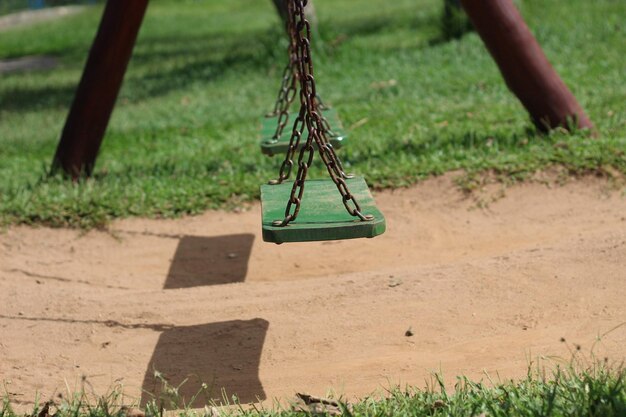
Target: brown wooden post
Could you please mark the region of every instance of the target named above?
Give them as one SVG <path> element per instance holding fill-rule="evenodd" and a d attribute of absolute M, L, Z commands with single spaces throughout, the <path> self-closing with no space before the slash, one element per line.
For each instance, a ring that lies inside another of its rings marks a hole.
<path fill-rule="evenodd" d="M 121 86 L 126 69 L 148 4 L 148 0 L 108 0 L 94 41 L 61 136 L 52 165 L 52 172 L 61 169 L 75 179 L 82 175 L 91 175 L 99 149 Z"/>
<path fill-rule="evenodd" d="M 317 16 L 314 5 L 313 0 L 308 0 L 305 10 L 307 20 L 309 20 L 316 38 L 318 38 L 318 23 Z M 272 0 L 275 7 L 285 26 L 287 22 L 288 16 L 287 0 Z"/>
<path fill-rule="evenodd" d="M 280 16 L 282 21 L 286 23 L 288 16 L 287 4 L 286 0 L 272 0 L 275 7 Z"/>
<path fill-rule="evenodd" d="M 575 119 L 579 128 L 593 128 L 592 123 L 567 87 L 562 81 L 545 56 L 541 48 L 527 26 L 512 0 L 461 0 L 463 6 L 475 27 L 497 64 L 509 88 L 519 99 L 530 114 L 533 121 L 537 128 L 544 131 L 560 126 L 567 128 L 570 120 Z"/>

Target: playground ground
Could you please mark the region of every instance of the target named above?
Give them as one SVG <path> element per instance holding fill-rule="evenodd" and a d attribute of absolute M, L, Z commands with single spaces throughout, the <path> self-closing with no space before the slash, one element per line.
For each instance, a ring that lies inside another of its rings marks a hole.
<path fill-rule="evenodd" d="M 114 221 L 106 232 L 12 226 L 0 235 L 0 334 L 0 372 L 11 401 L 28 409 L 33 401 L 83 389 L 100 395 L 122 383 L 129 400 L 146 401 L 155 386 L 155 368 L 176 385 L 189 378 L 179 391 L 187 400 L 204 380 L 219 400 L 221 386 L 244 402 L 293 397 L 295 391 L 323 395 L 330 390 L 353 399 L 399 384 L 423 385 L 433 372 L 441 372 L 451 386 L 458 374 L 481 380 L 524 377 L 531 361 L 552 364 L 570 360 L 573 353 L 588 362 L 596 359 L 619 363 L 626 357 L 626 332 L 625 319 L 626 198 L 605 180 L 591 177 L 568 180 L 565 185 L 555 185 L 553 175 L 504 189 L 495 185 L 468 197 L 452 182 L 455 172 L 403 189 L 376 193 L 377 202 L 389 221 L 385 235 L 370 240 L 274 245 L 260 239 L 260 207 L 257 202 L 240 212 L 210 211 L 198 216 L 163 220 L 130 219 Z"/>
<path fill-rule="evenodd" d="M 388 231 L 376 239 L 277 246 L 260 241 L 259 185 L 276 175 L 280 160 L 259 153 L 258 120 L 271 107 L 285 56 L 282 30 L 269 1 L 210 2 L 164 0 L 151 2 L 92 180 L 77 184 L 46 175 L 102 11 L 100 5 L 58 20 L 3 30 L 0 44 L 0 384 L 16 408 L 32 414 L 32 402 L 82 391 L 99 396 L 122 383 L 127 403 L 150 400 L 156 369 L 170 380 L 187 400 L 204 380 L 212 398 L 220 398 L 219 386 L 244 401 L 289 399 L 298 391 L 323 396 L 329 389 L 353 399 L 403 383 L 421 386 L 437 371 L 453 386 L 457 376 L 496 381 L 525 376 L 530 363 L 551 366 L 577 358 L 583 365 L 605 360 L 617 369 L 626 357 L 626 200 L 624 192 L 626 135 L 623 23 L 625 4 L 609 0 L 525 1 L 517 3 L 548 56 L 595 123 L 597 136 L 585 132 L 536 134 L 519 102 L 509 92 L 478 36 L 472 32 L 458 40 L 442 40 L 440 26 L 441 1 L 316 0 L 323 43 L 316 46 L 316 72 L 324 98 L 338 110 L 350 142 L 340 152 L 350 171 L 366 177 L 387 220 Z M 579 379 L 582 396 L 565 395 L 581 409 L 596 392 Z M 494 175 L 494 182 L 481 191 L 480 180 Z M 502 404 L 497 394 L 489 404 Z M 316 166 L 313 176 L 325 174 Z"/>

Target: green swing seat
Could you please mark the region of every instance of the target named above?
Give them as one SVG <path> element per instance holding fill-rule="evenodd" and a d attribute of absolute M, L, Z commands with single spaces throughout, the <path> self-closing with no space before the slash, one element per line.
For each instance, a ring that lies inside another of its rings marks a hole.
<path fill-rule="evenodd" d="M 293 184 L 292 180 L 273 185 L 267 184 L 261 186 L 262 220 L 262 235 L 264 241 L 277 243 L 294 242 L 320 241 L 361 238 L 371 238 L 384 233 L 386 226 L 384 217 L 377 207 L 365 181 L 361 176 L 345 180 L 351 192 L 360 204 L 362 214 L 374 216 L 372 220 L 363 221 L 347 212 L 336 186 L 331 179 L 317 179 L 307 180 L 299 214 L 296 219 L 285 226 L 273 226 L 275 221 L 284 219 L 286 203 L 289 199 Z"/>
<path fill-rule="evenodd" d="M 291 198 L 294 181 L 261 185 L 262 221 L 262 236 L 264 241 L 276 243 L 322 241 L 361 238 L 372 238 L 385 232 L 385 219 L 376 206 L 365 180 L 361 176 L 345 179 L 340 191 L 332 179 L 317 179 L 305 180 L 300 189 L 302 195 L 296 217 L 285 224 L 285 211 Z M 300 153 L 298 163 L 294 165 L 295 152 L 300 151 L 307 141 L 317 148 L 314 142 L 332 145 L 332 149 L 322 149 L 326 167 L 334 178 L 344 175 L 340 160 L 333 150 L 341 147 L 345 140 L 336 111 L 324 107 L 319 100 L 313 75 L 313 62 L 311 54 L 311 35 L 303 8 L 306 2 L 288 1 L 289 62 L 285 69 L 275 108 L 285 112 L 297 96 L 300 100 L 298 109 L 311 118 L 318 110 L 329 125 L 319 130 L 314 138 L 307 132 L 303 132 L 298 149 L 288 153 L 296 113 L 291 112 L 280 137 L 274 138 L 279 116 L 265 117 L 261 120 L 261 148 L 263 153 L 271 156 L 280 153 L 285 154 L 285 163 L 298 170 L 294 178 L 306 178 L 306 171 L 313 161 L 314 152 L 306 160 Z M 361 217 L 351 216 L 343 200 L 350 199 L 350 195 L 355 199 L 347 204 L 352 208 L 354 202 L 358 202 Z M 299 94 L 293 92 L 297 81 Z"/>
<path fill-rule="evenodd" d="M 261 117 L 261 141 L 260 146 L 263 153 L 269 156 L 285 153 L 288 148 L 292 131 L 293 120 L 297 117 L 297 113 L 292 112 L 289 117 L 289 121 L 283 130 L 280 138 L 274 140 L 273 136 L 276 130 L 278 116 Z M 344 144 L 347 137 L 341 129 L 341 123 L 335 110 L 331 108 L 329 108 L 322 111 L 322 114 L 326 119 L 333 130 L 333 135 L 328 136 L 331 145 L 336 149 L 340 148 Z M 302 140 L 301 146 L 304 144 Z"/>

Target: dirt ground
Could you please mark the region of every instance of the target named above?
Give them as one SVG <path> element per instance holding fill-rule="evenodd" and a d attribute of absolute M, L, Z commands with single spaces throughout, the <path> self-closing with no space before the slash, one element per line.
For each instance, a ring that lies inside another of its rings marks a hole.
<path fill-rule="evenodd" d="M 407 189 L 377 193 L 376 199 L 387 220 L 387 233 L 374 239 L 319 243 L 275 245 L 261 242 L 259 204 L 241 213 L 212 212 L 176 220 L 131 219 L 113 222 L 110 232 L 13 227 L 0 234 L 0 378 L 16 404 L 31 405 L 38 391 L 43 399 L 82 387 L 99 394 L 121 382 L 130 400 L 145 401 L 159 384 L 154 379 L 155 368 L 176 385 L 189 378 L 179 391 L 188 399 L 204 380 L 218 399 L 221 387 L 244 402 L 292 397 L 296 391 L 324 396 L 330 389 L 351 399 L 405 383 L 423 386 L 433 371 L 441 371 L 451 385 L 460 373 L 478 379 L 505 379 L 525 376 L 529 361 L 548 356 L 552 360 L 569 360 L 578 343 L 586 361 L 594 344 L 594 356 L 618 362 L 626 359 L 626 326 L 619 327 L 597 341 L 597 337 L 626 322 L 626 198 L 622 191 L 608 191 L 606 181 L 588 178 L 555 187 L 532 183 L 513 186 L 487 208 L 477 208 L 476 199 L 464 197 L 447 174 Z"/>
<path fill-rule="evenodd" d="M 60 19 L 66 16 L 77 14 L 85 10 L 85 6 L 61 6 L 57 7 L 52 7 L 34 10 L 26 10 L 9 14 L 8 15 L 0 16 L 0 32 L 8 30 L 17 27 L 21 27 L 34 24 L 56 20 Z"/>

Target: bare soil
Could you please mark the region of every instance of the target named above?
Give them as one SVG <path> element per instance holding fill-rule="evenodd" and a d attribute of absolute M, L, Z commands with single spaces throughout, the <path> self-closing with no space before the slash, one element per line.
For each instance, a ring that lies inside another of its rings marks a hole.
<path fill-rule="evenodd" d="M 19 72 L 31 71 L 35 70 L 46 71 L 52 70 L 58 66 L 58 60 L 51 56 L 38 56 L 34 55 L 32 56 L 27 56 L 14 59 L 8 59 L 0 60 L 0 74 Z"/>
<path fill-rule="evenodd" d="M 60 19 L 66 16 L 77 14 L 85 10 L 85 6 L 60 6 L 34 10 L 26 10 L 9 14 L 8 15 L 0 16 L 0 32 L 14 28 L 27 26 L 31 25 Z"/>
<path fill-rule="evenodd" d="M 245 402 L 290 397 L 297 391 L 323 395 L 329 390 L 352 399 L 398 384 L 423 385 L 433 371 L 441 371 L 451 385 L 458 374 L 476 378 L 508 379 L 524 376 L 530 361 L 543 357 L 568 361 L 579 344 L 583 360 L 604 359 L 621 362 L 626 354 L 626 306 L 626 198 L 622 191 L 610 191 L 603 180 L 588 178 L 557 186 L 530 183 L 513 186 L 486 208 L 477 208 L 476 199 L 463 196 L 448 174 L 407 189 L 377 193 L 376 200 L 387 218 L 388 232 L 374 239 L 273 246 L 260 239 L 260 205 L 239 213 L 212 212 L 176 220 L 131 219 L 113 222 L 109 231 L 83 231 L 13 226 L 0 235 L 0 376 L 14 402 L 27 406 L 39 392 L 43 399 L 82 388 L 101 394 L 117 383 L 123 384 L 129 400 L 146 401 L 160 384 L 153 379 L 156 368 L 175 386 L 188 377 L 180 392 L 188 399 L 199 387 L 199 380 L 207 383 L 215 399 L 221 397 L 220 387 Z"/>

